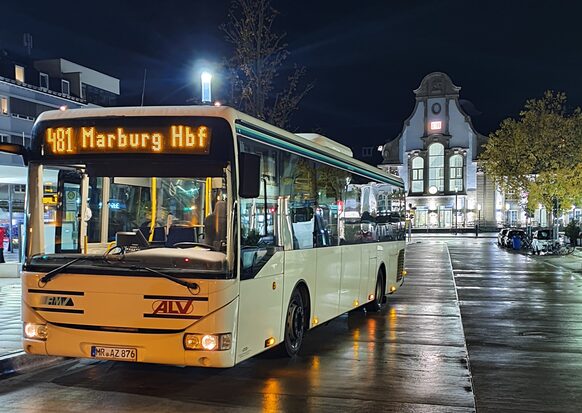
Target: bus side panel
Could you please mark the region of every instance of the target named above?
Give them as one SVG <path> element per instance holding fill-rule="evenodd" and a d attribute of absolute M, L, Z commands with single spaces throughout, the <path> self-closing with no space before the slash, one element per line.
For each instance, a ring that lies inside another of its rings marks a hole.
<path fill-rule="evenodd" d="M 361 275 L 360 280 L 359 297 L 361 302 L 364 303 L 369 301 L 368 298 L 370 287 L 369 289 L 370 279 L 370 257 L 369 250 L 366 245 L 360 244 L 361 253 L 360 266 L 360 273 Z"/>
<path fill-rule="evenodd" d="M 282 338 L 281 332 L 282 310 L 285 306 L 282 299 L 284 290 L 283 275 L 285 252 L 277 252 L 254 278 L 240 281 L 240 290 L 239 325 L 236 347 L 236 359 L 237 363 L 261 352 L 266 349 L 265 343 L 272 336 L 277 344 Z"/>
<path fill-rule="evenodd" d="M 340 313 L 341 313 L 351 310 L 353 307 L 363 303 L 360 292 L 361 274 L 361 263 L 362 249 L 360 245 L 346 245 L 340 247 L 342 255 L 340 302 Z"/>
<path fill-rule="evenodd" d="M 317 275 L 316 284 L 315 315 L 318 319 L 320 323 L 330 320 L 340 314 L 339 307 L 339 298 L 341 275 L 341 270 L 342 256 L 341 249 L 336 247 L 329 247 L 327 248 L 320 248 L 316 249 L 317 255 L 316 271 Z"/>
<path fill-rule="evenodd" d="M 315 249 L 306 249 L 300 250 L 285 251 L 285 263 L 283 301 L 282 310 L 281 331 L 280 336 L 283 337 L 285 326 L 285 319 L 290 298 L 293 291 L 298 282 L 302 280 L 306 283 L 310 297 L 311 307 L 309 318 L 309 328 L 314 326 L 313 320 L 316 315 L 314 310 L 316 289 L 316 267 L 315 265 L 317 258 Z"/>

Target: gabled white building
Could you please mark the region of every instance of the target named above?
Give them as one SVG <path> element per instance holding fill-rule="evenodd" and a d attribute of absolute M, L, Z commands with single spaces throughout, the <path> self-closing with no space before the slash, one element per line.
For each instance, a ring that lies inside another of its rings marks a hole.
<path fill-rule="evenodd" d="M 447 74 L 440 72 L 434 72 L 425 77 L 418 88 L 414 91 L 416 102 L 412 113 L 404 123 L 402 131 L 396 138 L 385 143 L 382 151 L 383 161 L 380 167 L 398 174 L 404 179 L 408 205 L 411 204 L 414 211 L 413 225 L 417 228 L 473 228 L 478 223 L 493 227 L 497 222 L 496 212 L 503 209 L 502 199 L 495 189 L 494 183 L 487 179 L 479 167 L 477 159 L 487 138 L 475 130 L 470 118 L 459 102 L 460 87 L 454 85 Z"/>

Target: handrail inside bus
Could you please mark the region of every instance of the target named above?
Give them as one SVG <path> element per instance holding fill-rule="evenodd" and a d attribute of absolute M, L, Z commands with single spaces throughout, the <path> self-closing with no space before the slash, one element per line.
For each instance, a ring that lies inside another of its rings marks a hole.
<path fill-rule="evenodd" d="M 153 177 L 151 179 L 151 196 L 152 200 L 151 213 L 150 232 L 148 241 L 153 242 L 154 232 L 157 216 L 157 178 Z"/>

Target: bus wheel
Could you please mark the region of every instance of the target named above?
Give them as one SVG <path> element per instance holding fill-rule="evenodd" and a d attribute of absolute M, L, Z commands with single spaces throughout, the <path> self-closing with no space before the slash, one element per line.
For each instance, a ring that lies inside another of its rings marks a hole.
<path fill-rule="evenodd" d="M 284 342 L 284 352 L 290 357 L 295 356 L 298 352 L 302 343 L 305 331 L 305 312 L 302 298 L 300 292 L 296 289 L 293 293 L 290 300 L 287 312 L 286 319 Z"/>
<path fill-rule="evenodd" d="M 372 312 L 376 312 L 380 311 L 382 307 L 382 303 L 384 296 L 384 290 L 383 273 L 378 273 L 377 281 L 374 294 L 374 298 L 371 302 L 366 305 L 366 310 Z"/>

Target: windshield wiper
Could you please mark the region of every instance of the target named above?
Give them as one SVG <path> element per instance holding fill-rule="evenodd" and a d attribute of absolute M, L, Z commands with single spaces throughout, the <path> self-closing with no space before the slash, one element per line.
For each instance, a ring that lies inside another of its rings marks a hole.
<path fill-rule="evenodd" d="M 81 256 L 83 257 L 78 257 L 50 271 L 43 276 L 39 281 L 39 283 L 47 284 L 51 280 L 56 276 L 61 273 L 70 266 L 78 262 L 83 261 L 102 261 L 108 259 L 104 256 L 97 256 L 99 257 L 91 256 Z"/>
<path fill-rule="evenodd" d="M 56 276 L 64 271 L 70 266 L 81 261 L 104 261 L 108 262 L 112 259 L 108 256 L 87 256 L 83 257 L 78 257 L 46 273 L 39 281 L 39 283 L 46 284 Z M 134 270 L 144 270 L 167 279 L 192 290 L 199 290 L 199 284 L 185 281 L 179 278 L 148 267 L 143 267 L 132 265 L 130 268 Z M 116 259 L 120 262 L 125 262 L 123 257 L 120 259 Z"/>
<path fill-rule="evenodd" d="M 193 283 L 185 281 L 179 278 L 153 269 L 148 267 L 135 267 L 135 266 L 131 268 L 137 270 L 142 269 L 152 273 L 186 287 L 189 289 L 194 290 L 199 290 L 199 286 L 197 283 Z"/>

